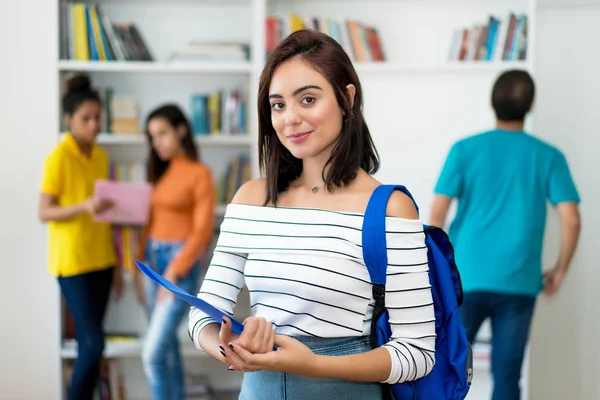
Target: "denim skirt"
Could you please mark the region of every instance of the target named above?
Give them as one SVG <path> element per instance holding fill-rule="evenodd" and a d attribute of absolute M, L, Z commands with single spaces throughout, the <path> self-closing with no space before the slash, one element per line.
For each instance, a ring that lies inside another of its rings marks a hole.
<path fill-rule="evenodd" d="M 355 400 L 382 400 L 382 395 L 380 383 L 362 382 L 325 378 L 312 378 L 272 371 L 259 371 L 257 372 L 245 372 L 243 380 L 239 400 L 328 400 L 332 399 Z M 293 337 L 308 346 L 315 354 L 330 356 L 350 355 L 370 351 L 371 349 L 368 337 L 332 338 Z"/>

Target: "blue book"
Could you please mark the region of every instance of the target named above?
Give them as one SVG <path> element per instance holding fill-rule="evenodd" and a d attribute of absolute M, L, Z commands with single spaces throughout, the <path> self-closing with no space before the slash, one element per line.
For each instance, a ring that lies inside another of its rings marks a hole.
<path fill-rule="evenodd" d="M 192 95 L 190 109 L 191 107 L 192 127 L 193 135 L 205 135 L 209 133 L 208 103 L 208 97 L 203 94 Z"/>

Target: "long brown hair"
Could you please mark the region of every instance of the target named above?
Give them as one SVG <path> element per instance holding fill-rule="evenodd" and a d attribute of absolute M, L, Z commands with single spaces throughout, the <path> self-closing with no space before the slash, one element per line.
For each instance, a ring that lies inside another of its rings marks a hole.
<path fill-rule="evenodd" d="M 178 128 L 179 126 L 183 125 L 185 129 L 185 133 L 181 140 L 181 144 L 187 157 L 191 160 L 199 160 L 198 151 L 193 139 L 189 122 L 182 111 L 177 105 L 171 104 L 166 104 L 152 111 L 147 117 L 145 126 L 146 126 L 145 132 L 150 146 L 150 151 L 146 167 L 147 180 L 151 183 L 155 184 L 161 178 L 168 168 L 170 161 L 161 159 L 152 145 L 152 140 L 148 130 L 148 126 L 150 121 L 155 118 L 162 118 L 169 122 L 174 128 Z"/>
<path fill-rule="evenodd" d="M 302 160 L 294 157 L 279 140 L 271 122 L 271 110 L 268 97 L 269 89 L 274 72 L 279 65 L 294 57 L 300 57 L 322 75 L 332 85 L 338 104 L 343 111 L 344 121 L 339 138 L 326 165 L 331 167 L 323 171 L 323 178 L 328 190 L 347 185 L 355 178 L 357 169 L 362 168 L 371 175 L 379 169 L 379 157 L 363 115 L 363 96 L 361 84 L 350 59 L 341 46 L 333 39 L 325 34 L 310 30 L 300 30 L 291 34 L 279 44 L 269 56 L 260 78 L 258 97 L 259 149 L 259 163 L 261 172 L 266 178 L 267 183 L 266 204 L 270 202 L 276 205 L 279 194 L 287 189 L 290 183 L 302 173 Z M 352 83 L 356 89 L 353 106 L 346 87 Z"/>

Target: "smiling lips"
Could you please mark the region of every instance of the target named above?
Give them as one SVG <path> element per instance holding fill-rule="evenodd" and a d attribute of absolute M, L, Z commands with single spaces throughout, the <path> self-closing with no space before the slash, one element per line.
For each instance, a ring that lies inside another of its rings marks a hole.
<path fill-rule="evenodd" d="M 293 143 L 297 144 L 302 142 L 308 138 L 308 137 L 312 132 L 313 131 L 309 131 L 305 132 L 302 132 L 294 134 L 287 136 L 288 139 Z"/>

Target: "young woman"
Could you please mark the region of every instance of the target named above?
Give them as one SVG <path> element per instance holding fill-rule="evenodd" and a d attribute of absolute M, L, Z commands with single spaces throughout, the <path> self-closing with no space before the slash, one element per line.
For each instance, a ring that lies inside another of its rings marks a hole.
<path fill-rule="evenodd" d="M 169 280 L 190 292 L 197 290 L 200 276 L 200 255 L 205 251 L 211 240 L 214 224 L 215 190 L 211 171 L 199 161 L 189 124 L 181 110 L 175 105 L 165 105 L 151 112 L 146 121 L 146 132 L 151 148 L 147 166 L 147 178 L 154 186 L 151 203 L 150 220 L 144 231 L 138 252 L 138 259 L 145 260 L 149 266 Z M 137 297 L 146 307 L 150 317 L 142 358 L 145 372 L 155 400 L 184 400 L 183 368 L 177 335 L 178 327 L 188 308 L 184 302 L 175 298 L 164 288 L 158 289 L 157 285 L 141 276 L 141 272 L 135 268 Z"/>
<path fill-rule="evenodd" d="M 232 336 L 229 318 L 217 322 L 193 307 L 189 313 L 189 332 L 196 346 L 234 369 L 245 372 L 240 399 L 324 399 L 337 398 L 366 400 L 383 398 L 380 382 L 393 383 L 414 380 L 428 374 L 434 365 L 435 321 L 423 229 L 412 200 L 398 191 L 391 196 L 387 210 L 388 267 L 386 300 L 392 325 L 393 340 L 378 349 L 371 349 L 368 339 L 374 301 L 368 272 L 362 257 L 361 232 L 364 211 L 373 190 L 380 184 L 371 175 L 379 168 L 379 159 L 362 113 L 362 91 L 360 82 L 350 60 L 338 43 L 324 34 L 303 30 L 294 33 L 284 40 L 269 57 L 261 77 L 258 97 L 260 166 L 265 177 L 244 184 L 228 207 L 214 255 L 198 296 L 232 315 L 239 290 L 245 283 L 250 291 L 253 316 L 247 319 L 241 337 Z"/>
<path fill-rule="evenodd" d="M 110 202 L 93 198 L 94 182 L 98 179 L 109 179 L 109 162 L 106 153 L 94 144 L 100 129 L 101 103 L 97 93 L 91 89 L 89 79 L 85 76 L 76 76 L 67 82 L 67 91 L 62 100 L 62 106 L 69 131 L 46 158 L 43 173 L 39 206 L 39 219 L 49 224 L 49 271 L 57 278 L 68 309 L 73 318 L 78 346 L 78 357 L 75 363 L 68 393 L 68 399 L 86 400 L 91 399 L 98 380 L 100 362 L 104 348 L 103 320 L 111 287 L 114 282 L 116 296 L 120 295 L 122 288 L 121 268 L 115 268 L 116 258 L 110 224 L 94 222 L 93 215 L 110 207 Z"/>

